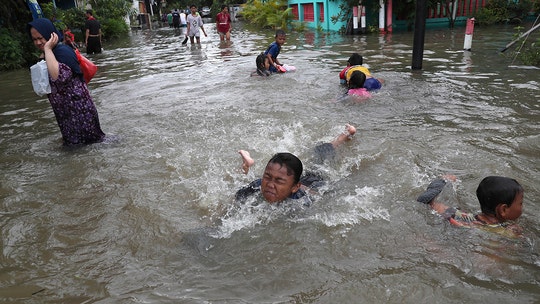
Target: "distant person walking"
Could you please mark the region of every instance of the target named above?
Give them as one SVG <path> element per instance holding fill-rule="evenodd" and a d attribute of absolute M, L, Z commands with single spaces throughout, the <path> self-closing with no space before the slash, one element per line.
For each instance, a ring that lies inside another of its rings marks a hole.
<path fill-rule="evenodd" d="M 186 13 L 183 11 L 181 11 L 180 14 L 180 27 L 185 27 L 183 28 L 187 27 L 187 18 L 186 20 L 187 16 Z"/>
<path fill-rule="evenodd" d="M 208 36 L 207 35 L 204 29 L 202 19 L 197 10 L 197 6 L 193 5 L 192 4 L 190 8 L 192 13 L 187 16 L 187 35 L 189 38 L 192 45 L 194 42 L 194 38 L 196 38 L 196 42 L 200 45 L 200 31 L 201 29 L 204 34 L 206 38 Z"/>
<path fill-rule="evenodd" d="M 170 11 L 167 15 L 167 21 L 170 29 L 171 28 L 173 27 L 173 12 L 171 9 L 171 13 Z"/>
<path fill-rule="evenodd" d="M 101 42 L 102 33 L 100 23 L 94 18 L 91 10 L 87 10 L 86 15 L 87 19 L 85 23 L 86 33 L 86 41 L 85 39 L 86 46 L 86 50 L 87 54 L 101 53 L 102 49 L 102 40 Z"/>
<path fill-rule="evenodd" d="M 173 27 L 176 29 L 180 28 L 180 14 L 176 8 L 172 13 L 172 17 Z"/>
<path fill-rule="evenodd" d="M 217 14 L 216 17 L 217 30 L 221 41 L 225 40 L 230 41 L 231 20 L 227 5 L 223 5 L 222 4 L 220 13 Z"/>

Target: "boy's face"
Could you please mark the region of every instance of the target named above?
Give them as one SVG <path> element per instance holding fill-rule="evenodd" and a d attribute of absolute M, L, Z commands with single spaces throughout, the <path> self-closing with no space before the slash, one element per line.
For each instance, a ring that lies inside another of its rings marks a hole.
<path fill-rule="evenodd" d="M 294 182 L 294 175 L 287 175 L 287 166 L 275 163 L 268 163 L 265 169 L 262 179 L 261 188 L 261 192 L 266 201 L 270 203 L 279 202 L 284 200 L 297 191 L 298 191 L 300 184 Z"/>
<path fill-rule="evenodd" d="M 505 210 L 504 219 L 507 220 L 515 220 L 519 218 L 521 216 L 522 212 L 523 196 L 523 192 L 517 194 L 510 206 Z"/>
<path fill-rule="evenodd" d="M 190 8 L 192 14 L 196 14 L 197 12 L 197 7 L 194 6 Z"/>
<path fill-rule="evenodd" d="M 286 40 L 286 35 L 279 35 L 276 37 L 276 41 L 280 46 L 284 44 Z"/>

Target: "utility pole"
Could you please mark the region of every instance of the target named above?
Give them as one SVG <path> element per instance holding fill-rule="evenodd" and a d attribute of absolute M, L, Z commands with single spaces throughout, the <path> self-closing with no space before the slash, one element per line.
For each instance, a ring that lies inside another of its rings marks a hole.
<path fill-rule="evenodd" d="M 414 29 L 413 55 L 412 62 L 412 69 L 415 70 L 422 69 L 423 54 L 424 48 L 425 28 L 427 12 L 427 4 L 426 0 L 416 0 L 416 15 Z"/>

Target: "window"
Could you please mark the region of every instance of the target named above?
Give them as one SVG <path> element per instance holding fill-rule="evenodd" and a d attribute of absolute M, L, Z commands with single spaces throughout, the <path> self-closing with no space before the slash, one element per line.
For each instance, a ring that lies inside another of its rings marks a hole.
<path fill-rule="evenodd" d="M 305 3 L 307 4 L 302 4 L 304 12 L 304 21 L 309 22 L 313 22 L 314 20 L 314 8 L 313 3 Z"/>
<path fill-rule="evenodd" d="M 291 6 L 293 18 L 295 20 L 299 20 L 298 7 L 298 6 L 299 5 L 295 4 Z"/>

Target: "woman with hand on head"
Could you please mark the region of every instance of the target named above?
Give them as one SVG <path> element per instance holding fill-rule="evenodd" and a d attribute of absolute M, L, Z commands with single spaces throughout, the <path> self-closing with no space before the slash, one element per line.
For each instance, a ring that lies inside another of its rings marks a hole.
<path fill-rule="evenodd" d="M 40 58 L 45 59 L 48 71 L 51 93 L 47 94 L 63 138 L 64 145 L 89 144 L 103 141 L 105 135 L 101 129 L 97 111 L 85 82 L 74 50 L 61 42 L 62 36 L 50 20 L 43 18 L 38 18 L 28 24 L 28 30 L 34 44 L 42 53 Z"/>

